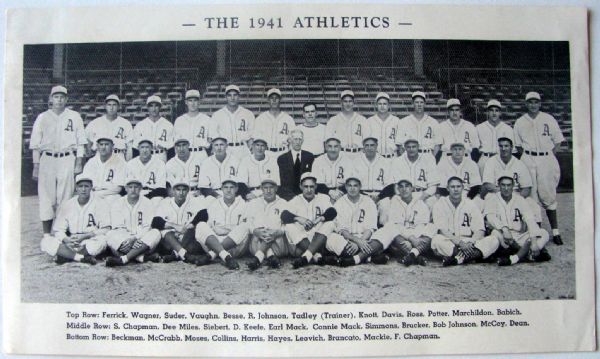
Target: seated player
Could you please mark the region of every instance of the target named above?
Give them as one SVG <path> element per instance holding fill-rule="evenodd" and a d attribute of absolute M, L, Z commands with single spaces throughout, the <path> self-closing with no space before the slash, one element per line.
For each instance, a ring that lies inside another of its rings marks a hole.
<path fill-rule="evenodd" d="M 57 216 L 54 222 L 53 236 L 44 236 L 41 242 L 41 250 L 51 256 L 56 256 L 56 263 L 60 264 L 71 261 L 81 262 L 93 265 L 97 263 L 95 257 L 102 253 L 106 250 L 106 234 L 110 229 L 109 209 L 105 202 L 92 194 L 93 182 L 92 178 L 84 174 L 79 174 L 76 179 L 76 196 L 63 203 L 59 209 Z"/>
<path fill-rule="evenodd" d="M 239 265 L 235 258 L 241 257 L 247 252 L 250 230 L 246 218 L 248 213 L 247 208 L 247 203 L 241 197 L 237 195 L 238 189 L 238 184 L 234 178 L 225 178 L 222 183 L 221 187 L 223 195 L 211 203 L 205 211 L 206 217 L 206 222 L 201 222 L 196 226 L 195 237 L 197 241 L 208 255 L 211 261 L 219 257 L 228 269 L 236 270 L 239 269 Z"/>
<path fill-rule="evenodd" d="M 285 237 L 285 233 L 281 219 L 281 214 L 288 207 L 288 202 L 278 196 L 277 195 L 279 176 L 264 177 L 261 184 L 262 197 L 254 199 L 248 203 L 247 210 L 248 219 L 247 220 L 251 233 L 251 238 L 249 250 L 253 256 L 251 261 L 247 264 L 250 270 L 255 270 L 259 268 L 264 260 L 272 268 L 279 268 L 281 264 L 280 258 L 288 254 L 287 242 Z"/>
<path fill-rule="evenodd" d="M 488 223 L 492 230 L 492 235 L 496 237 L 500 246 L 497 254 L 500 255 L 497 265 L 504 266 L 512 265 L 524 260 L 533 260 L 539 262 L 547 261 L 551 258 L 545 247 L 550 238 L 548 232 L 540 228 L 534 219 L 529 205 L 523 197 L 513 192 L 514 180 L 511 176 L 503 176 L 498 181 L 499 193 L 490 194 L 485 198 L 484 213 Z"/>
<path fill-rule="evenodd" d="M 316 193 L 317 178 L 310 172 L 305 172 L 300 179 L 300 188 L 302 193 L 296 196 L 289 201 L 288 206 L 288 210 L 282 211 L 281 218 L 285 226 L 285 230 L 290 255 L 296 257 L 292 263 L 295 269 L 306 266 L 314 259 L 314 263 L 319 263 L 322 259 L 321 251 L 325 248 L 327 237 L 334 230 L 335 226 L 334 220 L 336 216 L 336 211 L 331 205 L 330 198 L 326 195 Z"/>
<path fill-rule="evenodd" d="M 147 139 L 141 139 L 137 145 L 139 155 L 128 162 L 126 166 L 126 177 L 134 177 L 142 180 L 142 188 L 141 195 L 151 199 L 154 205 L 158 206 L 163 199 L 168 196 L 166 188 L 166 175 L 165 164 L 159 156 L 153 155 L 153 145 L 151 140 Z"/>
<path fill-rule="evenodd" d="M 338 264 L 343 267 L 351 266 L 367 262 L 370 257 L 374 264 L 387 264 L 388 258 L 383 252 L 390 245 L 391 239 L 386 241 L 372 237 L 377 227 L 377 208 L 371 197 L 361 194 L 361 182 L 356 176 L 350 175 L 346 180 L 346 194 L 337 201 L 334 207 L 337 213 L 335 220 L 336 230 L 327 237 L 326 249 L 335 254 L 335 261 L 331 261 L 330 257 L 325 257 L 324 262 L 328 264 Z"/>
<path fill-rule="evenodd" d="M 125 177 L 126 167 L 126 163 L 121 155 L 113 152 L 113 141 L 107 134 L 100 134 L 97 139 L 97 154 L 87 162 L 84 168 L 84 172 L 93 179 L 94 186 L 93 191 L 95 196 L 101 199 L 105 199 L 108 203 L 121 197 L 121 192 L 123 188 L 123 184 Z"/>
<path fill-rule="evenodd" d="M 212 141 L 212 155 L 205 160 L 202 164 L 198 181 L 198 186 L 201 192 L 205 196 L 210 196 L 216 198 L 220 198 L 222 194 L 221 186 L 224 179 L 237 177 L 239 163 L 239 159 L 228 153 L 228 145 L 227 140 L 223 137 L 217 136 Z"/>
<path fill-rule="evenodd" d="M 400 179 L 395 187 L 397 195 L 381 200 L 379 204 L 380 222 L 383 226 L 373 234 L 373 238 L 385 242 L 391 242 L 388 252 L 397 258 L 399 262 L 407 266 L 415 264 L 426 265 L 426 261 L 422 255 L 430 249 L 434 230 L 430 220 L 431 213 L 428 206 L 417 196 L 413 196 L 413 187 L 410 179 Z"/>
<path fill-rule="evenodd" d="M 279 168 L 277 163 L 277 159 L 273 156 L 267 156 L 266 153 L 268 146 L 267 141 L 260 137 L 255 137 L 252 146 L 252 154 L 244 159 L 239 165 L 237 178 L 240 184 L 240 194 L 245 196 L 246 200 L 251 200 L 259 197 L 263 195 L 261 187 L 262 180 L 265 178 L 271 178 L 275 176 L 279 182 Z"/>
<path fill-rule="evenodd" d="M 431 247 L 436 255 L 443 257 L 442 266 L 449 266 L 466 263 L 476 260 L 485 259 L 497 251 L 499 244 L 497 238 L 491 235 L 484 237 L 484 222 L 482 214 L 473 201 L 463 197 L 464 184 L 461 178 L 452 177 L 447 181 L 448 197 L 441 197 L 433 207 L 433 223 L 437 232 L 432 238 Z"/>
<path fill-rule="evenodd" d="M 170 252 L 162 258 L 165 263 L 182 260 L 187 263 L 199 265 L 209 264 L 210 260 L 204 253 L 200 245 L 196 242 L 194 234 L 195 228 L 201 221 L 206 221 L 206 212 L 202 210 L 206 209 L 206 199 L 203 197 L 188 196 L 190 190 L 189 179 L 185 178 L 173 179 L 173 197 L 165 198 L 156 209 L 154 216 L 151 223 L 151 228 L 156 229 L 160 231 L 162 240 L 160 244 L 160 248 Z"/>
<path fill-rule="evenodd" d="M 346 178 L 353 169 L 354 165 L 351 158 L 345 153 L 341 153 L 341 143 L 339 139 L 332 137 L 325 140 L 325 154 L 316 158 L 313 164 L 313 172 L 320 182 L 317 185 L 317 192 L 328 194 L 333 204 L 344 195 Z"/>
<path fill-rule="evenodd" d="M 447 181 L 450 177 L 454 176 L 462 178 L 464 186 L 464 195 L 468 198 L 474 200 L 480 209 L 483 206 L 481 197 L 479 196 L 481 189 L 481 178 L 478 165 L 470 158 L 465 156 L 465 146 L 463 142 L 456 142 L 450 145 L 450 156 L 443 156 L 437 166 L 437 170 L 440 181 L 438 189 L 438 194 L 444 196 L 448 196 L 448 191 L 446 188 Z"/>
<path fill-rule="evenodd" d="M 180 178 L 184 177 L 190 179 L 190 191 L 195 196 L 199 196 L 201 194 L 198 188 L 198 180 L 200 173 L 201 164 L 207 157 L 205 150 L 191 152 L 189 139 L 188 139 L 181 134 L 177 134 L 175 142 L 175 150 L 176 156 L 170 159 L 166 164 L 166 180 L 169 184 L 176 178 Z"/>
<path fill-rule="evenodd" d="M 106 266 L 112 267 L 125 265 L 133 260 L 141 263 L 146 262 L 158 262 L 160 258 L 154 251 L 160 242 L 161 235 L 158 229 L 153 229 L 150 227 L 153 218 L 154 206 L 150 199 L 140 195 L 142 188 L 142 184 L 140 180 L 134 177 L 131 177 L 126 180 L 125 187 L 127 195 L 120 198 L 112 204 L 110 210 L 111 230 L 106 234 L 108 246 L 114 256 L 106 259 Z"/>

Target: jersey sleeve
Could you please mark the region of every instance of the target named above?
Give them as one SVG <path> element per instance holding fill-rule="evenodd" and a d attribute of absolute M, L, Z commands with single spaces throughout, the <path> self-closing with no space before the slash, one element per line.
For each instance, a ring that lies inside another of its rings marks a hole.
<path fill-rule="evenodd" d="M 522 147 L 523 143 L 523 138 L 521 137 L 521 133 L 522 121 L 524 121 L 521 116 L 521 118 L 517 119 L 515 123 L 514 130 L 514 143 L 515 147 Z"/>
<path fill-rule="evenodd" d="M 428 187 L 440 185 L 440 178 L 439 174 L 437 170 L 437 166 L 433 157 L 428 157 L 427 164 L 427 168 L 429 180 L 428 179 L 427 185 Z"/>
<path fill-rule="evenodd" d="M 483 183 L 489 183 L 495 185 L 496 185 L 496 180 L 494 177 L 495 168 L 494 161 L 496 161 L 496 157 L 492 157 L 485 163 L 483 173 L 482 179 Z"/>
<path fill-rule="evenodd" d="M 210 188 L 211 186 L 211 181 L 209 175 L 209 161 L 204 161 L 200 168 L 200 173 L 198 179 L 198 187 L 203 188 Z"/>
<path fill-rule="evenodd" d="M 521 188 L 528 187 L 532 187 L 533 185 L 533 181 L 530 173 L 528 168 L 523 164 L 524 163 L 520 161 L 519 160 L 518 165 L 519 184 Z"/>
<path fill-rule="evenodd" d="M 471 140 L 471 144 L 473 149 L 477 148 L 477 149 L 481 146 L 481 142 L 479 137 L 479 133 L 478 132 L 473 124 L 470 125 Z"/>
<path fill-rule="evenodd" d="M 121 210 L 122 206 L 122 202 L 119 200 L 114 203 L 110 208 L 110 224 L 112 228 L 113 229 L 126 228 L 126 224 L 125 220 L 126 214 Z"/>
<path fill-rule="evenodd" d="M 377 207 L 374 201 L 369 198 L 367 198 L 365 211 L 364 228 L 369 230 L 374 231 L 377 229 L 377 216 L 378 212 Z"/>
<path fill-rule="evenodd" d="M 555 118 L 549 115 L 550 119 L 550 132 L 552 140 L 555 145 L 561 143 L 566 140 L 565 139 L 563 134 L 559 127 L 558 123 Z"/>
<path fill-rule="evenodd" d="M 415 209 L 414 224 L 417 225 L 426 225 L 430 223 L 431 213 L 428 206 L 422 201 L 419 201 Z"/>
<path fill-rule="evenodd" d="M 156 184 L 158 188 L 166 188 L 166 183 L 167 179 L 166 172 L 166 164 L 165 164 L 161 161 L 157 161 L 158 165 L 156 167 Z"/>
<path fill-rule="evenodd" d="M 65 202 L 63 205 L 59 206 L 56 217 L 53 223 L 53 230 L 54 236 L 58 239 L 62 239 L 68 235 L 66 234 L 69 229 L 69 225 L 68 216 L 70 209 L 69 202 Z"/>
<path fill-rule="evenodd" d="M 74 123 L 77 139 L 77 145 L 80 146 L 86 145 L 88 144 L 88 140 L 85 131 L 82 118 L 81 117 L 79 113 L 75 112 L 75 118 Z M 78 156 L 79 158 L 79 154 L 78 152 Z"/>
<path fill-rule="evenodd" d="M 480 172 L 478 166 L 475 162 L 470 162 L 469 165 L 469 170 L 468 168 L 470 179 L 470 185 L 473 186 L 478 186 L 482 184 L 482 180 Z"/>
<path fill-rule="evenodd" d="M 86 137 L 88 141 L 88 142 L 93 144 L 95 141 L 95 133 L 96 129 L 95 129 L 97 121 L 95 119 L 88 123 L 88 124 L 84 129 Z"/>
<path fill-rule="evenodd" d="M 96 217 L 98 221 L 97 227 L 100 228 L 104 228 L 109 227 L 111 226 L 110 213 L 110 207 L 106 201 L 102 200 L 98 200 L 98 202 L 95 209 L 96 211 Z"/>
<path fill-rule="evenodd" d="M 42 138 L 42 126 L 43 117 L 41 113 L 40 115 L 38 115 L 34 123 L 31 134 L 30 139 L 29 148 L 32 150 L 38 150 L 41 144 Z"/>
<path fill-rule="evenodd" d="M 436 230 L 437 231 L 443 230 L 447 230 L 447 224 L 445 218 L 448 214 L 445 213 L 443 202 L 440 200 L 433 205 L 432 215 L 433 223 Z"/>
<path fill-rule="evenodd" d="M 351 221 L 350 215 L 351 209 L 347 207 L 346 203 L 341 199 L 337 201 L 333 207 L 337 211 L 337 215 L 334 221 L 337 231 L 340 232 L 343 230 L 350 231 L 351 229 L 351 225 L 350 221 Z"/>
<path fill-rule="evenodd" d="M 471 202 L 469 206 L 469 215 L 471 218 L 471 229 L 474 233 L 477 231 L 484 231 L 485 229 L 484 225 L 483 216 L 482 214 L 476 205 L 472 202 Z"/>

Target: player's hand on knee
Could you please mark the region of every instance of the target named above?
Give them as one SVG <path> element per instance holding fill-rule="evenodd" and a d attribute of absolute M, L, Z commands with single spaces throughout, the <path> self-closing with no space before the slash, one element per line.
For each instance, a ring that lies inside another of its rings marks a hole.
<path fill-rule="evenodd" d="M 39 176 L 39 163 L 34 163 L 33 165 L 32 178 L 33 180 L 37 181 Z"/>

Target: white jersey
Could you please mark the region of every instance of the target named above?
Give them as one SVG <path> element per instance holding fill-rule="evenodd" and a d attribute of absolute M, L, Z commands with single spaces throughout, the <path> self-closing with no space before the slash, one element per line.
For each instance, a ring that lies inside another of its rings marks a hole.
<path fill-rule="evenodd" d="M 216 190 L 221 188 L 223 180 L 229 178 L 237 178 L 239 164 L 239 160 L 235 157 L 228 153 L 222 162 L 218 161 L 214 155 L 212 155 L 203 162 L 200 169 L 200 175 L 198 181 L 198 187 L 203 188 L 211 188 Z"/>
<path fill-rule="evenodd" d="M 341 146 L 343 149 L 362 148 L 363 139 L 368 137 L 367 129 L 366 118 L 356 112 L 353 112 L 352 116 L 348 118 L 344 113 L 339 113 L 328 120 L 326 127 L 326 138 L 334 137 L 339 139 L 341 142 Z"/>
<path fill-rule="evenodd" d="M 402 132 L 400 137 L 397 142 L 399 144 L 403 144 L 408 139 L 416 139 L 419 143 L 420 150 L 428 152 L 432 152 L 435 146 L 441 144 L 442 142 L 439 126 L 439 122 L 431 116 L 425 114 L 423 118 L 419 120 L 412 114 L 400 119 L 400 128 Z"/>
<path fill-rule="evenodd" d="M 387 157 L 394 156 L 396 153 L 396 146 L 401 137 L 400 132 L 400 119 L 393 115 L 389 114 L 385 120 L 381 119 L 377 113 L 366 120 L 369 135 L 378 139 L 378 153 Z"/>
<path fill-rule="evenodd" d="M 402 156 L 395 158 L 391 161 L 391 166 L 394 170 L 393 182 L 397 182 L 401 179 L 406 179 L 410 180 L 415 191 L 421 191 L 433 186 L 437 186 L 440 182 L 434 157 L 428 153 L 418 155 L 417 159 L 413 162 L 409 160 L 406 151 Z"/>
<path fill-rule="evenodd" d="M 348 197 L 348 195 L 345 195 L 335 202 L 334 208 L 336 209 L 337 215 L 335 219 L 336 229 L 337 232 L 345 230 L 352 234 L 361 234 L 367 230 L 374 231 L 377 229 L 377 207 L 371 198 L 365 195 L 360 195 L 358 202 L 354 204 Z"/>
<path fill-rule="evenodd" d="M 151 140 L 156 151 L 158 145 L 162 146 L 165 149 L 171 149 L 174 145 L 174 128 L 173 124 L 161 116 L 156 122 L 148 118 L 141 121 L 134 127 L 133 134 L 133 146 L 137 149 L 140 141 L 144 139 Z"/>
<path fill-rule="evenodd" d="M 347 154 L 340 152 L 338 157 L 335 161 L 331 161 L 326 154 L 323 155 L 316 158 L 312 166 L 312 171 L 317 178 L 319 183 L 325 184 L 329 189 L 338 188 L 344 185 L 348 175 L 352 174 L 354 166 L 353 162 Z"/>
<path fill-rule="evenodd" d="M 191 223 L 197 213 L 206 208 L 206 200 L 202 197 L 188 196 L 185 201 L 181 206 L 178 206 L 173 197 L 167 197 L 161 201 L 156 209 L 155 216 L 161 217 L 163 219 L 168 222 L 174 223 L 178 225 L 185 225 Z"/>
<path fill-rule="evenodd" d="M 439 176 L 439 188 L 447 188 L 447 183 L 450 177 L 457 177 L 463 179 L 464 191 L 468 192 L 471 187 L 481 185 L 482 183 L 478 165 L 468 157 L 463 157 L 460 164 L 455 163 L 451 156 L 446 156 L 441 158 L 441 159 L 437 166 L 437 172 Z"/>
<path fill-rule="evenodd" d="M 78 197 L 74 196 L 60 206 L 57 216 L 53 223 L 53 229 L 56 238 L 61 239 L 67 237 L 67 231 L 71 234 L 79 234 L 92 232 L 100 228 L 110 227 L 109 207 L 105 201 L 91 194 L 87 203 L 83 206 L 78 203 Z"/>
<path fill-rule="evenodd" d="M 252 112 L 242 106 L 238 106 L 237 110 L 233 113 L 228 110 L 227 107 L 224 107 L 214 113 L 211 120 L 216 128 L 218 135 L 225 138 L 231 144 L 240 144 L 250 139 L 252 132 L 255 118 Z"/>
<path fill-rule="evenodd" d="M 514 192 L 510 201 L 506 202 L 499 192 L 487 195 L 484 204 L 484 214 L 488 219 L 488 221 L 493 222 L 503 227 L 508 227 L 511 231 L 522 232 L 523 223 L 527 224 L 527 229 L 530 233 L 537 231 L 539 227 L 535 220 L 532 212 L 530 202 L 529 204 L 525 198 Z"/>
<path fill-rule="evenodd" d="M 280 112 L 276 118 L 269 111 L 265 111 L 258 116 L 255 120 L 252 135 L 253 138 L 261 138 L 267 141 L 268 147 L 271 148 L 287 149 L 287 142 L 290 131 L 296 127 L 295 123 L 291 116 L 285 112 Z"/>
<path fill-rule="evenodd" d="M 556 120 L 550 115 L 544 112 L 539 112 L 534 120 L 527 114 L 522 115 L 515 123 L 514 129 L 515 137 L 515 146 L 522 147 L 525 151 L 546 152 L 550 152 L 554 149 L 555 145 L 560 143 L 565 140 Z"/>
<path fill-rule="evenodd" d="M 142 163 L 139 156 L 127 162 L 126 169 L 126 176 L 129 177 L 138 178 L 142 183 L 142 187 L 150 189 L 162 188 L 166 188 L 166 178 L 165 163 L 156 156 L 152 156 L 146 164 Z"/>
<path fill-rule="evenodd" d="M 114 149 L 122 151 L 126 150 L 126 148 L 131 146 L 133 140 L 132 136 L 133 128 L 129 121 L 119 116 L 112 121 L 107 119 L 106 114 L 93 120 L 86 126 L 85 131 L 88 141 L 92 143 L 92 149 L 96 150 L 96 142 L 100 134 L 110 134 L 114 144 Z"/>
<path fill-rule="evenodd" d="M 176 156 L 167 161 L 165 169 L 166 173 L 166 181 L 172 183 L 175 179 L 188 178 L 190 187 L 197 187 L 202 163 L 207 157 L 206 153 L 203 151 L 201 152 L 191 152 L 189 158 L 185 162 Z"/>
<path fill-rule="evenodd" d="M 96 154 L 95 156 L 88 160 L 84 167 L 83 172 L 91 177 L 93 181 L 93 185 L 95 190 L 114 188 L 116 186 L 124 186 L 126 171 L 126 163 L 122 156 L 115 154 L 111 154 L 111 157 L 104 162 L 100 159 L 100 155 Z"/>
<path fill-rule="evenodd" d="M 498 153 L 498 139 L 503 137 L 508 138 L 515 144 L 514 133 L 512 128 L 507 124 L 503 122 L 499 122 L 495 127 L 488 121 L 486 121 L 476 126 L 476 128 L 480 142 L 480 151 L 487 155 L 494 154 Z"/>
<path fill-rule="evenodd" d="M 312 154 L 316 156 L 324 153 L 324 141 L 327 139 L 326 134 L 326 126 L 320 123 L 316 125 L 318 126 L 310 127 L 303 125 L 296 126 L 296 129 L 301 130 L 303 134 L 304 141 L 303 142 L 302 149 L 312 153 Z"/>
<path fill-rule="evenodd" d="M 442 145 L 441 150 L 445 153 L 450 153 L 450 146 L 454 143 L 463 143 L 465 147 L 465 152 L 470 153 L 473 148 L 480 148 L 480 143 L 477 131 L 472 123 L 463 119 L 460 119 L 458 125 L 454 125 L 449 119 L 441 123 L 439 128 L 442 141 Z"/>
<path fill-rule="evenodd" d="M 206 115 L 202 113 L 198 113 L 194 116 L 190 116 L 189 112 L 178 117 L 175 121 L 174 130 L 177 137 L 182 136 L 188 140 L 192 149 L 203 148 L 209 147 L 216 132 L 216 128 L 213 121 Z"/>
<path fill-rule="evenodd" d="M 56 115 L 52 110 L 48 110 L 37 116 L 32 129 L 29 147 L 32 150 L 36 150 L 42 152 L 47 151 L 55 153 L 73 152 L 77 150 L 77 156 L 82 157 L 84 152 L 83 147 L 87 142 L 83 124 L 80 114 L 69 109 L 65 109 L 60 115 Z"/>
<path fill-rule="evenodd" d="M 228 228 L 230 230 L 247 221 L 246 215 L 248 215 L 247 208 L 247 202 L 243 200 L 240 196 L 237 196 L 232 204 L 229 206 L 224 202 L 224 198 L 222 197 L 213 201 L 207 208 L 208 215 L 208 219 L 207 223 L 213 230 L 216 226 Z"/>
<path fill-rule="evenodd" d="M 151 223 L 154 215 L 154 205 L 151 200 L 143 196 L 140 196 L 137 202 L 132 206 L 128 201 L 127 196 L 123 196 L 112 204 L 110 208 L 110 221 L 112 229 L 125 229 L 131 234 L 140 237 L 150 230 Z"/>
<path fill-rule="evenodd" d="M 417 197 L 413 197 L 410 203 L 407 203 L 402 200 L 400 196 L 396 195 L 395 196 L 381 200 L 378 205 L 380 215 L 379 222 L 381 225 L 392 224 L 396 224 L 408 229 L 422 229 L 430 223 L 430 218 L 431 214 L 429 208 L 422 200 Z"/>
<path fill-rule="evenodd" d="M 306 200 L 302 193 L 291 199 L 288 203 L 288 211 L 295 215 L 312 220 L 316 219 L 318 217 L 323 215 L 328 208 L 332 207 L 331 202 L 329 196 L 319 193 L 318 192 L 310 202 Z"/>
<path fill-rule="evenodd" d="M 490 183 L 494 185 L 498 185 L 498 179 L 503 176 L 508 176 L 513 178 L 515 182 L 514 185 L 514 191 L 519 191 L 523 188 L 532 187 L 533 184 L 530 172 L 522 161 L 513 156 L 511 157 L 510 161 L 506 164 L 501 160 L 500 155 L 496 155 L 486 162 L 483 174 L 483 183 Z"/>
<path fill-rule="evenodd" d="M 288 209 L 288 202 L 278 196 L 276 196 L 275 200 L 269 203 L 262 198 L 257 198 L 250 201 L 247 206 L 247 222 L 252 230 L 258 228 L 281 229 L 283 228 L 283 224 L 281 218 L 283 211 Z"/>
<path fill-rule="evenodd" d="M 368 160 L 364 153 L 361 153 L 355 157 L 355 165 L 354 167 L 355 173 L 360 180 L 362 185 L 361 188 L 365 191 L 380 191 L 385 187 L 393 182 L 394 179 L 393 174 L 393 169 L 391 165 L 392 161 L 381 156 L 382 155 L 377 154 L 372 162 Z"/>
<path fill-rule="evenodd" d="M 432 215 L 435 228 L 439 231 L 443 230 L 448 232 L 455 236 L 464 237 L 471 237 L 479 231 L 484 231 L 484 226 L 483 215 L 477 206 L 472 200 L 463 198 L 457 208 L 451 203 L 449 197 L 442 197 L 433 205 Z"/>
<path fill-rule="evenodd" d="M 279 173 L 279 169 L 276 158 L 272 156 L 266 156 L 263 160 L 259 161 L 254 158 L 254 156 L 249 156 L 240 163 L 236 176 L 239 182 L 246 184 L 250 188 L 254 189 L 259 188 L 264 178 L 275 178 L 278 182 L 280 177 Z"/>

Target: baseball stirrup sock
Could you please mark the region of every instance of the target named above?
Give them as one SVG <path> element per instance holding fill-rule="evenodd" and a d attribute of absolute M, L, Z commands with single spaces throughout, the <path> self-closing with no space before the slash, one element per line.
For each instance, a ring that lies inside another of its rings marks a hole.
<path fill-rule="evenodd" d="M 313 259 L 315 262 L 320 260 L 322 256 L 320 253 L 315 253 L 313 257 Z"/>
<path fill-rule="evenodd" d="M 512 255 L 509 257 L 511 264 L 515 264 L 519 262 L 519 257 L 516 255 Z"/>
<path fill-rule="evenodd" d="M 274 251 L 270 248 L 269 248 L 266 253 L 266 256 L 267 258 L 275 255 Z"/>
<path fill-rule="evenodd" d="M 224 262 L 229 255 L 230 257 L 230 253 L 225 250 L 222 250 L 219 254 L 219 256 Z"/>
<path fill-rule="evenodd" d="M 264 260 L 265 254 L 261 251 L 260 250 L 256 252 L 255 257 L 260 261 L 258 262 L 262 262 Z"/>
<path fill-rule="evenodd" d="M 120 258 L 123 263 L 124 264 L 128 263 L 129 260 L 128 259 L 126 255 L 121 256 Z"/>
<path fill-rule="evenodd" d="M 181 259 L 184 259 L 187 252 L 186 249 L 182 248 L 175 254 Z"/>
<path fill-rule="evenodd" d="M 416 248 L 414 248 L 409 252 L 412 253 L 416 256 L 419 256 L 420 255 L 420 251 Z"/>
<path fill-rule="evenodd" d="M 213 251 L 212 250 L 208 252 L 208 254 L 212 261 L 213 260 L 217 257 L 217 254 Z"/>
<path fill-rule="evenodd" d="M 354 255 L 353 258 L 354 261 L 357 265 L 361 263 L 361 260 L 359 256 L 358 255 Z"/>
<path fill-rule="evenodd" d="M 313 254 L 309 251 L 308 250 L 306 251 L 302 254 L 302 257 L 305 257 L 307 260 L 307 262 L 310 262 L 313 256 Z"/>
<path fill-rule="evenodd" d="M 75 254 L 73 260 L 79 262 L 84 258 L 84 256 L 80 254 Z"/>

